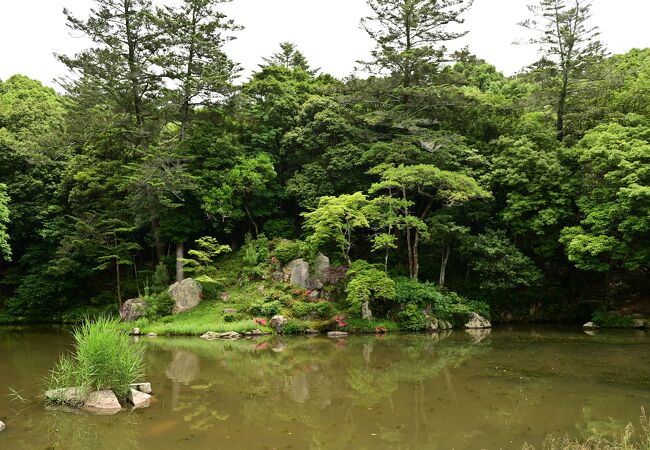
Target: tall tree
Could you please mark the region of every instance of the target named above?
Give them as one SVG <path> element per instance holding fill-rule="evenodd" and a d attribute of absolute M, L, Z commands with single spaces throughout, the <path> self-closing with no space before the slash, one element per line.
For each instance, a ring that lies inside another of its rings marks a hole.
<path fill-rule="evenodd" d="M 464 23 L 461 16 L 472 4 L 474 0 L 368 0 L 368 4 L 372 10 L 372 15 L 362 19 L 362 26 L 376 43 L 376 47 L 372 54 L 373 60 L 366 64 L 381 70 L 387 70 L 392 74 L 398 76 L 401 86 L 408 87 L 423 81 L 424 75 L 434 69 L 446 52 L 445 43 L 466 35 L 467 31 L 454 31 L 448 25 Z"/>
<path fill-rule="evenodd" d="M 543 57 L 537 65 L 549 78 L 552 83 L 556 105 L 556 123 L 557 139 L 562 142 L 566 135 L 566 117 L 569 98 L 579 83 L 589 80 L 589 69 L 603 58 L 605 50 L 600 40 L 598 28 L 589 24 L 591 17 L 591 0 L 540 0 L 538 4 L 529 5 L 528 9 L 532 17 L 519 24 L 535 33 L 529 42 L 540 46 L 540 51 Z"/>
<path fill-rule="evenodd" d="M 6 185 L 0 183 L 0 257 L 7 261 L 11 261 L 11 248 L 9 244 L 9 236 L 7 232 L 7 225 L 9 222 L 9 210 L 8 208 L 9 198 L 6 192 Z"/>
<path fill-rule="evenodd" d="M 295 44 L 291 42 L 282 42 L 280 45 L 281 50 L 273 54 L 272 56 L 263 58 L 264 64 L 260 67 L 273 66 L 275 65 L 284 67 L 291 70 L 298 68 L 313 75 L 317 73 L 319 69 L 313 69 L 311 68 L 307 59 L 302 52 L 300 52 Z"/>

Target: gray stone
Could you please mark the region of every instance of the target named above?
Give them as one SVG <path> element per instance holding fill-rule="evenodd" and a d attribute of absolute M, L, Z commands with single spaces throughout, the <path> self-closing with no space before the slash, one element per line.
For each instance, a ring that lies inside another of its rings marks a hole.
<path fill-rule="evenodd" d="M 224 311 L 225 314 L 233 314 L 237 313 L 237 309 L 233 308 L 225 308 Z"/>
<path fill-rule="evenodd" d="M 133 409 L 146 408 L 150 406 L 151 395 L 134 389 L 130 389 L 130 400 L 133 406 Z"/>
<path fill-rule="evenodd" d="M 0 432 L 4 431 L 6 427 L 4 422 L 0 421 Z"/>
<path fill-rule="evenodd" d="M 146 334 L 146 337 L 153 338 L 158 336 L 157 333 L 151 332 Z"/>
<path fill-rule="evenodd" d="M 309 281 L 310 277 L 309 270 L 309 264 L 305 261 L 300 258 L 294 260 L 289 263 L 285 269 L 289 274 L 289 281 L 292 285 L 300 287 L 304 289 L 308 289 L 310 285 Z"/>
<path fill-rule="evenodd" d="M 84 405 L 84 410 L 97 415 L 111 415 L 121 411 L 122 408 L 115 394 L 110 390 L 104 390 L 102 391 L 96 391 L 89 394 Z"/>
<path fill-rule="evenodd" d="M 120 317 L 122 321 L 127 322 L 133 321 L 145 316 L 146 313 L 149 306 L 145 300 L 138 298 L 133 299 L 129 299 L 123 303 L 120 309 Z"/>
<path fill-rule="evenodd" d="M 449 321 L 446 321 L 441 319 L 437 319 L 435 322 L 435 326 L 437 330 L 450 330 L 454 327 L 453 326 Z"/>
<path fill-rule="evenodd" d="M 314 264 L 313 275 L 311 278 L 311 287 L 314 289 L 322 289 L 323 285 L 327 283 L 329 268 L 330 270 L 330 262 L 329 258 L 321 253 L 318 253 L 315 259 Z"/>
<path fill-rule="evenodd" d="M 136 327 L 132 329 L 129 334 L 133 336 L 139 336 L 141 334 L 140 330 L 141 329 Z"/>
<path fill-rule="evenodd" d="M 331 331 L 327 333 L 327 336 L 333 338 L 347 337 L 348 335 L 348 333 L 347 332 L 337 331 Z"/>
<path fill-rule="evenodd" d="M 210 331 L 202 335 L 201 338 L 206 340 L 225 339 L 236 339 L 240 338 L 240 334 L 234 331 L 231 331 L 219 333 Z"/>
<path fill-rule="evenodd" d="M 591 322 L 588 322 L 583 325 L 583 329 L 588 330 L 592 330 L 599 329 L 599 326 L 594 323 L 595 322 L 589 321 Z"/>
<path fill-rule="evenodd" d="M 50 390 L 46 391 L 45 395 L 46 399 L 52 402 L 66 404 L 72 406 L 80 406 L 84 404 L 86 399 L 86 395 L 84 391 L 79 387 L 71 387 L 69 388 L 62 388 Z"/>
<path fill-rule="evenodd" d="M 175 301 L 175 305 L 172 312 L 175 314 L 190 310 L 196 307 L 202 301 L 202 288 L 201 284 L 191 278 L 186 278 L 179 283 L 177 282 L 171 285 L 168 290 L 169 293 Z"/>
<path fill-rule="evenodd" d="M 143 382 L 145 383 L 136 383 L 130 384 L 130 388 L 147 394 L 151 394 L 152 390 L 151 383 L 147 382 Z"/>
<path fill-rule="evenodd" d="M 321 292 L 317 290 L 313 290 L 309 293 L 309 297 L 310 301 L 316 302 L 318 300 L 320 293 Z"/>
<path fill-rule="evenodd" d="M 227 302 L 230 298 L 230 297 L 229 293 L 225 292 L 222 292 L 221 296 L 221 300 L 224 302 Z"/>
<path fill-rule="evenodd" d="M 636 319 L 632 319 L 633 323 L 633 328 L 642 329 L 646 327 L 647 325 L 647 321 L 644 319 L 634 318 Z"/>
<path fill-rule="evenodd" d="M 319 334 L 320 332 L 318 330 L 309 328 L 309 329 L 306 330 L 306 333 L 312 335 Z"/>
<path fill-rule="evenodd" d="M 284 273 L 281 271 L 274 271 L 271 277 L 274 282 L 282 282 L 284 279 Z"/>
<path fill-rule="evenodd" d="M 276 315 L 271 318 L 270 323 L 271 327 L 278 333 L 282 333 L 284 325 L 289 321 L 283 316 L 281 315 Z"/>
<path fill-rule="evenodd" d="M 478 329 L 491 328 L 491 323 L 487 319 L 476 313 L 470 313 L 468 322 L 463 326 L 467 329 Z"/>
<path fill-rule="evenodd" d="M 361 309 L 361 318 L 364 320 L 371 320 L 373 316 L 371 310 L 369 306 L 369 302 L 367 301 L 362 304 Z"/>

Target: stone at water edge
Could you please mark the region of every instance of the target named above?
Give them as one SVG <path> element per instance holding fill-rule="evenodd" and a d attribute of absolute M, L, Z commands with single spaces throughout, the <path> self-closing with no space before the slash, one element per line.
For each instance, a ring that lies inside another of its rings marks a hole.
<path fill-rule="evenodd" d="M 347 332 L 337 331 L 331 331 L 327 333 L 327 336 L 329 337 L 336 338 L 349 336 Z"/>
<path fill-rule="evenodd" d="M 149 307 L 148 303 L 144 300 L 139 298 L 129 299 L 123 303 L 120 309 L 120 317 L 122 321 L 127 322 L 133 321 L 145 316 L 146 313 Z"/>
<path fill-rule="evenodd" d="M 491 328 L 491 323 L 487 319 L 476 313 L 470 313 L 468 322 L 463 326 L 467 329 L 476 329 Z"/>
<path fill-rule="evenodd" d="M 636 319 L 632 319 L 633 323 L 633 328 L 641 329 L 646 328 L 647 324 L 647 322 L 645 319 L 641 319 L 635 318 Z"/>
<path fill-rule="evenodd" d="M 144 383 L 136 383 L 130 384 L 130 388 L 147 394 L 151 394 L 152 390 L 151 383 L 147 382 L 142 382 Z"/>
<path fill-rule="evenodd" d="M 150 406 L 151 395 L 134 389 L 130 389 L 130 400 L 133 405 L 133 409 L 146 408 Z"/>
<path fill-rule="evenodd" d="M 89 394 L 84 405 L 83 409 L 88 412 L 100 415 L 111 415 L 121 411 L 122 408 L 115 394 L 110 390 L 106 390 L 102 391 L 96 391 Z"/>
<path fill-rule="evenodd" d="M 281 315 L 276 315 L 271 318 L 270 323 L 271 327 L 273 327 L 277 333 L 282 333 L 284 325 L 289 321 L 283 316 Z"/>
<path fill-rule="evenodd" d="M 236 339 L 240 338 L 240 334 L 234 331 L 231 331 L 220 333 L 209 331 L 202 335 L 201 338 L 206 340 L 225 339 Z"/>
<path fill-rule="evenodd" d="M 583 329 L 588 330 L 592 330 L 599 329 L 599 326 L 594 323 L 595 322 L 589 321 L 591 322 L 588 322 L 583 325 Z"/>
<path fill-rule="evenodd" d="M 4 422 L 0 421 L 0 432 L 4 431 L 6 427 Z"/>
<path fill-rule="evenodd" d="M 311 328 L 306 330 L 306 333 L 312 335 L 319 334 L 321 333 L 317 330 L 315 329 L 311 329 Z"/>
<path fill-rule="evenodd" d="M 192 278 L 186 278 L 180 282 L 176 282 L 169 287 L 168 292 L 175 301 L 175 305 L 172 312 L 175 314 L 193 309 L 202 301 L 202 285 Z"/>
<path fill-rule="evenodd" d="M 136 327 L 131 330 L 129 334 L 133 336 L 138 336 L 142 333 L 140 333 L 140 328 L 138 328 Z"/>
<path fill-rule="evenodd" d="M 82 389 L 78 387 L 71 387 L 69 388 L 62 388 L 50 390 L 46 391 L 45 395 L 46 399 L 52 402 L 66 404 L 70 406 L 79 406 L 83 405 L 86 399 L 86 395 Z"/>
<path fill-rule="evenodd" d="M 159 336 L 156 334 L 158 333 L 151 332 L 149 333 L 147 333 L 146 336 L 147 337 L 151 338 Z"/>

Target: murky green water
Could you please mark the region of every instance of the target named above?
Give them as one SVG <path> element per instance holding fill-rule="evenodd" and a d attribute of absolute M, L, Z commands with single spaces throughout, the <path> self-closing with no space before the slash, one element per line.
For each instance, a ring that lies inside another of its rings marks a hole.
<path fill-rule="evenodd" d="M 7 422 L 7 430 L 0 434 L 0 449 L 379 449 L 477 449 L 520 448 L 525 441 L 538 445 L 547 433 L 583 435 L 588 429 L 604 433 L 618 424 L 636 422 L 643 406 L 650 411 L 650 336 L 641 332 L 605 333 L 591 337 L 573 329 L 496 329 L 486 336 L 472 336 L 460 330 L 443 337 L 424 335 L 366 336 L 337 340 L 320 337 L 205 342 L 197 338 L 145 338 L 148 378 L 153 384 L 157 401 L 148 409 L 104 418 L 49 411 L 38 400 L 39 384 L 61 351 L 72 343 L 66 332 L 0 330 L 0 420 Z M 11 387 L 31 402 L 25 403 L 10 394 Z"/>

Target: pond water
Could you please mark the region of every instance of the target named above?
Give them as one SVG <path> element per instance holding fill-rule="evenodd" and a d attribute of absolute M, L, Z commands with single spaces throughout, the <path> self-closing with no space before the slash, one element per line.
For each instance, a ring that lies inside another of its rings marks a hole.
<path fill-rule="evenodd" d="M 72 344 L 69 333 L 62 331 L 0 329 L 0 419 L 7 423 L 7 429 L 0 434 L 0 449 L 459 449 L 521 448 L 525 441 L 538 447 L 548 433 L 581 436 L 590 431 L 605 433 L 619 425 L 637 421 L 643 407 L 650 411 L 650 335 L 633 331 L 589 336 L 576 329 L 539 328 L 496 328 L 490 333 L 456 331 L 448 335 L 352 336 L 346 339 L 266 337 L 259 340 L 217 341 L 206 342 L 198 338 L 146 338 L 139 341 L 146 346 L 147 380 L 152 382 L 156 399 L 150 408 L 106 417 L 79 415 L 47 410 L 38 398 L 43 379 L 61 352 Z"/>

